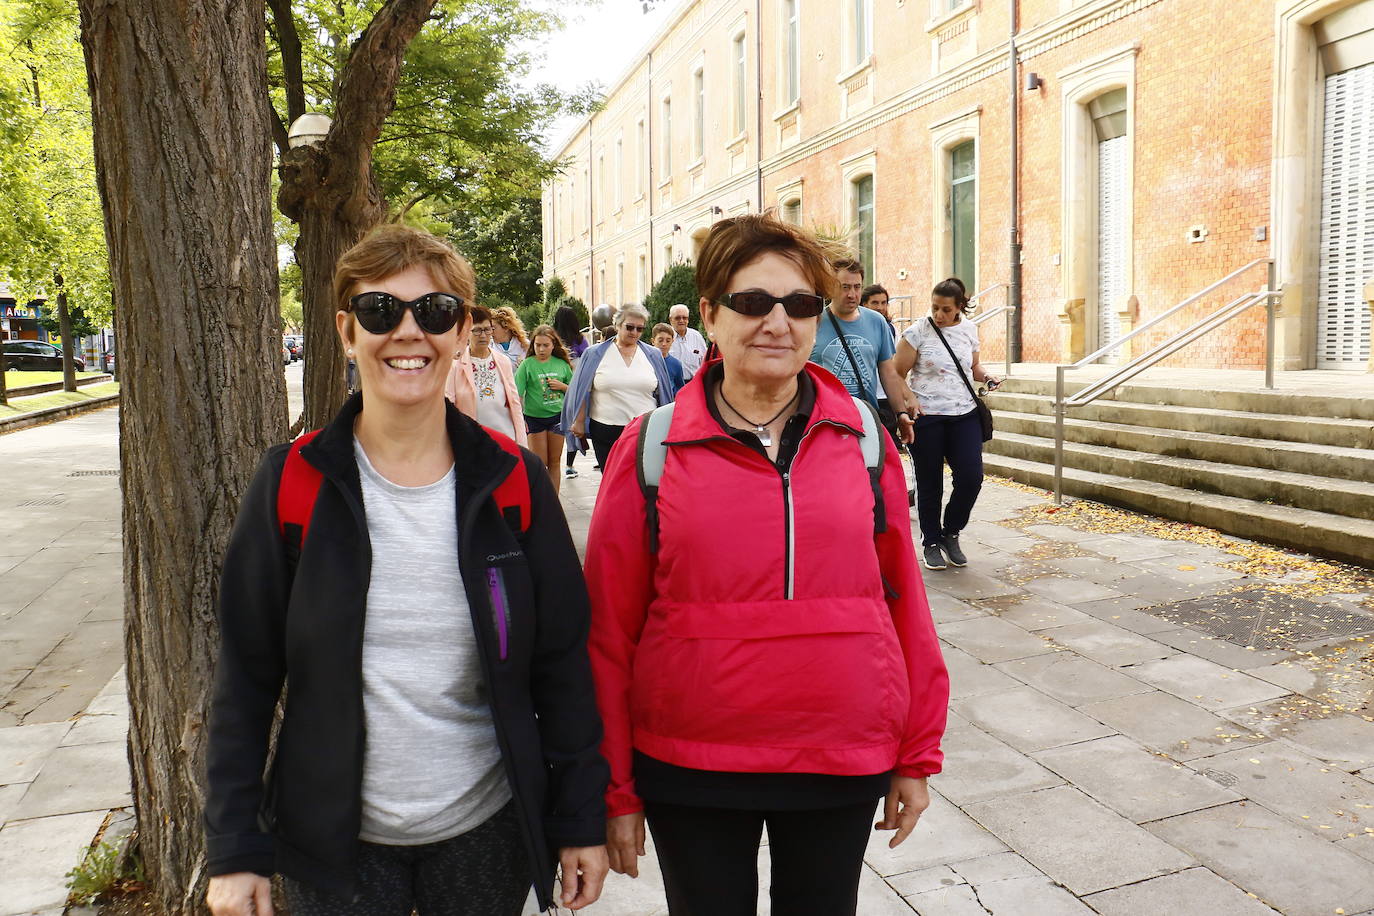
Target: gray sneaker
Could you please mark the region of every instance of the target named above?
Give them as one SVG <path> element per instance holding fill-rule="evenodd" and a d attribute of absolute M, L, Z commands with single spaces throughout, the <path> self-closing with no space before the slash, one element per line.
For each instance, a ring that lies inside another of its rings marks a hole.
<path fill-rule="evenodd" d="M 947 568 L 944 555 L 939 545 L 924 546 L 923 557 L 926 568 L 933 570 L 942 570 Z"/>
<path fill-rule="evenodd" d="M 959 536 L 957 535 L 947 535 L 942 538 L 942 546 L 945 553 L 948 557 L 950 563 L 957 567 L 965 567 L 967 564 L 967 557 L 962 551 L 959 544 Z"/>

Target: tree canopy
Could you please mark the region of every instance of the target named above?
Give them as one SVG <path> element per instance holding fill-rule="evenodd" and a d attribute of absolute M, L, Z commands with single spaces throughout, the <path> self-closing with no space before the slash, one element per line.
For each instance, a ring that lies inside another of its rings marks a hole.
<path fill-rule="evenodd" d="M 75 5 L 61 0 L 0 0 L 0 196 L 9 212 L 0 225 L 0 279 L 7 279 L 20 302 L 54 292 L 53 272 L 61 271 L 71 302 L 97 324 L 108 324 L 111 316 L 110 280 L 92 143 L 91 112 Z"/>

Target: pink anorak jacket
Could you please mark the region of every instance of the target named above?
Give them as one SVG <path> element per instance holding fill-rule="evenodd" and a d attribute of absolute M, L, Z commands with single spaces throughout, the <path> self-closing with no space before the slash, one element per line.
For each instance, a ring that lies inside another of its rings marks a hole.
<path fill-rule="evenodd" d="M 903 468 L 893 444 L 887 440 L 881 482 L 886 518 L 883 532 L 875 535 L 874 494 L 858 440 L 863 431 L 859 408 L 831 373 L 807 363 L 816 388 L 816 404 L 791 467 L 785 475 L 763 456 L 726 435 L 707 410 L 703 382 L 689 383 L 678 395 L 657 502 L 660 537 L 658 554 L 649 553 L 645 500 L 637 476 L 637 438 L 643 417 L 631 422 L 609 457 L 590 528 L 585 568 L 593 609 L 589 647 L 605 734 L 601 751 L 609 763 L 608 816 L 641 811 L 632 776 L 633 750 L 681 767 L 718 771 L 926 776 L 940 771 L 949 685 L 914 552 Z"/>
<path fill-rule="evenodd" d="M 468 349 L 464 348 L 453 360 L 445 385 L 445 395 L 463 414 L 477 420 L 477 397 L 474 365 Z M 515 432 L 515 440 L 521 447 L 528 447 L 528 437 L 523 414 L 523 405 L 515 384 L 512 361 L 503 352 L 493 348 L 491 352 L 499 357 L 495 360 L 504 388 L 507 404 Z"/>

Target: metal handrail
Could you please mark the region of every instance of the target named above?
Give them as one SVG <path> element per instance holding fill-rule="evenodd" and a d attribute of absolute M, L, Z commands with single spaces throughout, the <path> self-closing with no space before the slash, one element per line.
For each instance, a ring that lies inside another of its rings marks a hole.
<path fill-rule="evenodd" d="M 1267 258 L 1258 258 L 1189 297 L 1123 337 L 1110 342 L 1087 356 L 1072 364 L 1069 368 L 1078 368 L 1091 363 L 1117 349 L 1123 344 L 1159 323 L 1260 263 L 1272 262 Z"/>
<path fill-rule="evenodd" d="M 1005 314 L 1004 359 L 1004 378 L 1010 376 L 1012 371 L 1011 346 L 1012 325 L 1015 309 L 1010 305 L 1005 305 L 984 314 L 979 315 L 971 320 L 976 326 L 1000 314 Z"/>
<path fill-rule="evenodd" d="M 976 302 L 989 293 L 999 288 L 1007 286 L 1006 283 L 999 282 L 990 286 L 978 293 L 968 299 L 969 304 Z"/>
<path fill-rule="evenodd" d="M 1068 408 L 1086 406 L 1156 364 L 1262 302 L 1266 305 L 1266 343 L 1265 388 L 1273 389 L 1275 302 L 1282 294 L 1276 283 L 1275 262 L 1268 257 L 1256 260 L 1190 297 L 1126 336 L 1110 343 L 1076 363 L 1056 366 L 1054 492 L 1056 504 L 1063 505 L 1063 459 L 1065 414 Z M 1259 263 L 1267 263 L 1267 282 L 1260 290 L 1243 294 L 1105 376 L 1079 390 L 1070 398 L 1065 398 L 1065 372 L 1079 368 L 1119 347 L 1124 342 L 1144 331 Z"/>

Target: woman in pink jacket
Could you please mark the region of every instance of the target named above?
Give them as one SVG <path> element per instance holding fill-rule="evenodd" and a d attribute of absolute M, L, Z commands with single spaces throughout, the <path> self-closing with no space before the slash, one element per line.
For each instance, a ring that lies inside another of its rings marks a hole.
<path fill-rule="evenodd" d="M 484 426 L 498 431 L 513 439 L 524 448 L 529 446 L 522 401 L 514 380 L 514 364 L 504 351 L 492 346 L 493 332 L 492 311 L 480 306 L 470 308 L 472 323 L 467 346 L 456 354 L 445 385 L 445 395 L 458 409 Z"/>
<path fill-rule="evenodd" d="M 949 687 L 913 550 L 904 476 L 897 450 L 873 420 L 882 448 L 871 472 L 861 446 L 865 411 L 828 372 L 808 362 L 825 296 L 834 295 L 835 277 L 821 247 L 803 231 L 762 214 L 716 222 L 696 261 L 701 315 L 721 355 L 679 393 L 667 433 L 658 488 L 641 483 L 656 439 L 639 435 L 646 417 L 633 421 L 610 456 L 588 539 L 586 573 L 594 607 L 590 647 L 605 733 L 602 750 L 610 765 L 608 840 L 612 869 L 635 877 L 648 816 L 672 914 L 751 915 L 756 911 L 758 848 L 766 824 L 772 864 L 772 912 L 790 914 L 852 914 L 875 802 L 886 799 L 876 829 L 895 830 L 892 847 L 904 840 L 929 802 L 925 778 L 939 771 Z"/>

